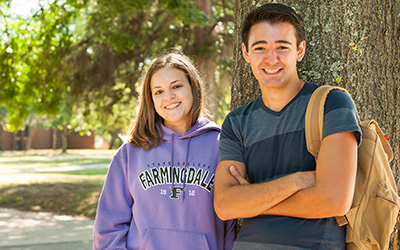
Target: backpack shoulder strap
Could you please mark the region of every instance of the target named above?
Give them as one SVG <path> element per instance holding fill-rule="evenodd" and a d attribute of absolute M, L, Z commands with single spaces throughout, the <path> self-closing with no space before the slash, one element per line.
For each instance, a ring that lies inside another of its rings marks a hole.
<path fill-rule="evenodd" d="M 324 85 L 317 88 L 312 95 L 307 106 L 305 118 L 305 132 L 307 148 L 310 153 L 317 159 L 323 135 L 323 130 L 324 110 L 326 99 L 330 91 L 337 89 L 343 91 L 348 94 L 348 92 L 344 89 L 339 87 Z M 348 223 L 345 216 L 339 216 L 335 217 L 338 224 L 340 226 L 346 225 Z M 358 119 L 360 124 L 359 117 Z"/>
<path fill-rule="evenodd" d="M 307 106 L 305 118 L 305 132 L 307 148 L 310 153 L 317 159 L 323 134 L 323 130 L 324 110 L 326 99 L 330 91 L 335 89 L 340 90 L 346 93 L 353 100 L 348 92 L 343 88 L 335 86 L 324 85 L 317 88 L 312 95 Z M 335 216 L 336 220 L 339 226 L 347 225 L 347 220 L 345 216 Z M 357 112 L 358 123 L 361 124 L 360 119 Z"/>
<path fill-rule="evenodd" d="M 345 89 L 340 87 L 327 85 L 324 85 L 317 88 L 312 95 L 309 101 L 306 112 L 305 119 L 305 132 L 307 148 L 310 153 L 316 158 L 318 157 L 319 150 L 322 139 L 323 133 L 323 128 L 324 112 L 325 102 L 329 92 L 335 89 L 343 91 L 351 97 Z M 360 120 L 358 116 L 358 120 L 360 124 Z"/>

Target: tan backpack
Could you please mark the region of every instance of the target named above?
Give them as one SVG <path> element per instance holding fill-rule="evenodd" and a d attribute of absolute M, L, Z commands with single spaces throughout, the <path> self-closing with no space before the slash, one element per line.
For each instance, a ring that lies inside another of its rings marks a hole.
<path fill-rule="evenodd" d="M 339 226 L 347 225 L 346 232 L 346 237 L 347 249 L 388 249 L 389 245 L 390 237 L 399 215 L 400 199 L 397 192 L 397 187 L 389 163 L 393 158 L 393 154 L 389 144 L 375 120 L 362 121 L 357 117 L 362 131 L 362 139 L 360 147 L 358 149 L 358 161 L 356 181 L 353 202 L 351 208 L 345 216 L 336 217 Z M 317 158 L 322 138 L 324 107 L 327 96 L 330 91 L 334 89 L 340 90 L 346 93 L 350 96 L 348 92 L 342 88 L 325 85 L 316 89 L 311 98 L 307 107 L 305 119 L 305 132 L 308 151 L 316 158 Z M 397 229 L 393 240 L 395 241 L 393 249 L 396 249 L 397 241 Z"/>

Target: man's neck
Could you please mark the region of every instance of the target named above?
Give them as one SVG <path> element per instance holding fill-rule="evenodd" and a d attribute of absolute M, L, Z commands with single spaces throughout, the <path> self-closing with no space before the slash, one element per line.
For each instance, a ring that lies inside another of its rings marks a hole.
<path fill-rule="evenodd" d="M 294 83 L 284 87 L 276 88 L 270 88 L 266 89 L 261 88 L 262 94 L 262 98 L 264 105 L 265 105 L 270 109 L 274 111 L 278 112 L 282 110 L 300 91 L 304 85 L 304 82 L 299 79 Z"/>

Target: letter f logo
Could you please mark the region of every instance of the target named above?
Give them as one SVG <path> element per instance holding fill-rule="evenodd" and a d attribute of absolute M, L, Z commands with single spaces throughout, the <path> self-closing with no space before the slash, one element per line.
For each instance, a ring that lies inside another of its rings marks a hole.
<path fill-rule="evenodd" d="M 183 187 L 172 187 L 174 188 L 170 187 L 172 188 L 172 192 L 170 198 L 175 199 L 179 199 L 178 195 L 182 195 L 181 194 L 183 190 Z"/>

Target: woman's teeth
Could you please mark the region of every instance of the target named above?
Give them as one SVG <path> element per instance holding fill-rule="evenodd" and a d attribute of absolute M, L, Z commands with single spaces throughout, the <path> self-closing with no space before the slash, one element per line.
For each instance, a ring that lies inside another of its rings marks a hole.
<path fill-rule="evenodd" d="M 165 107 L 168 109 L 171 109 L 176 107 L 181 103 L 175 103 L 171 104 Z"/>

